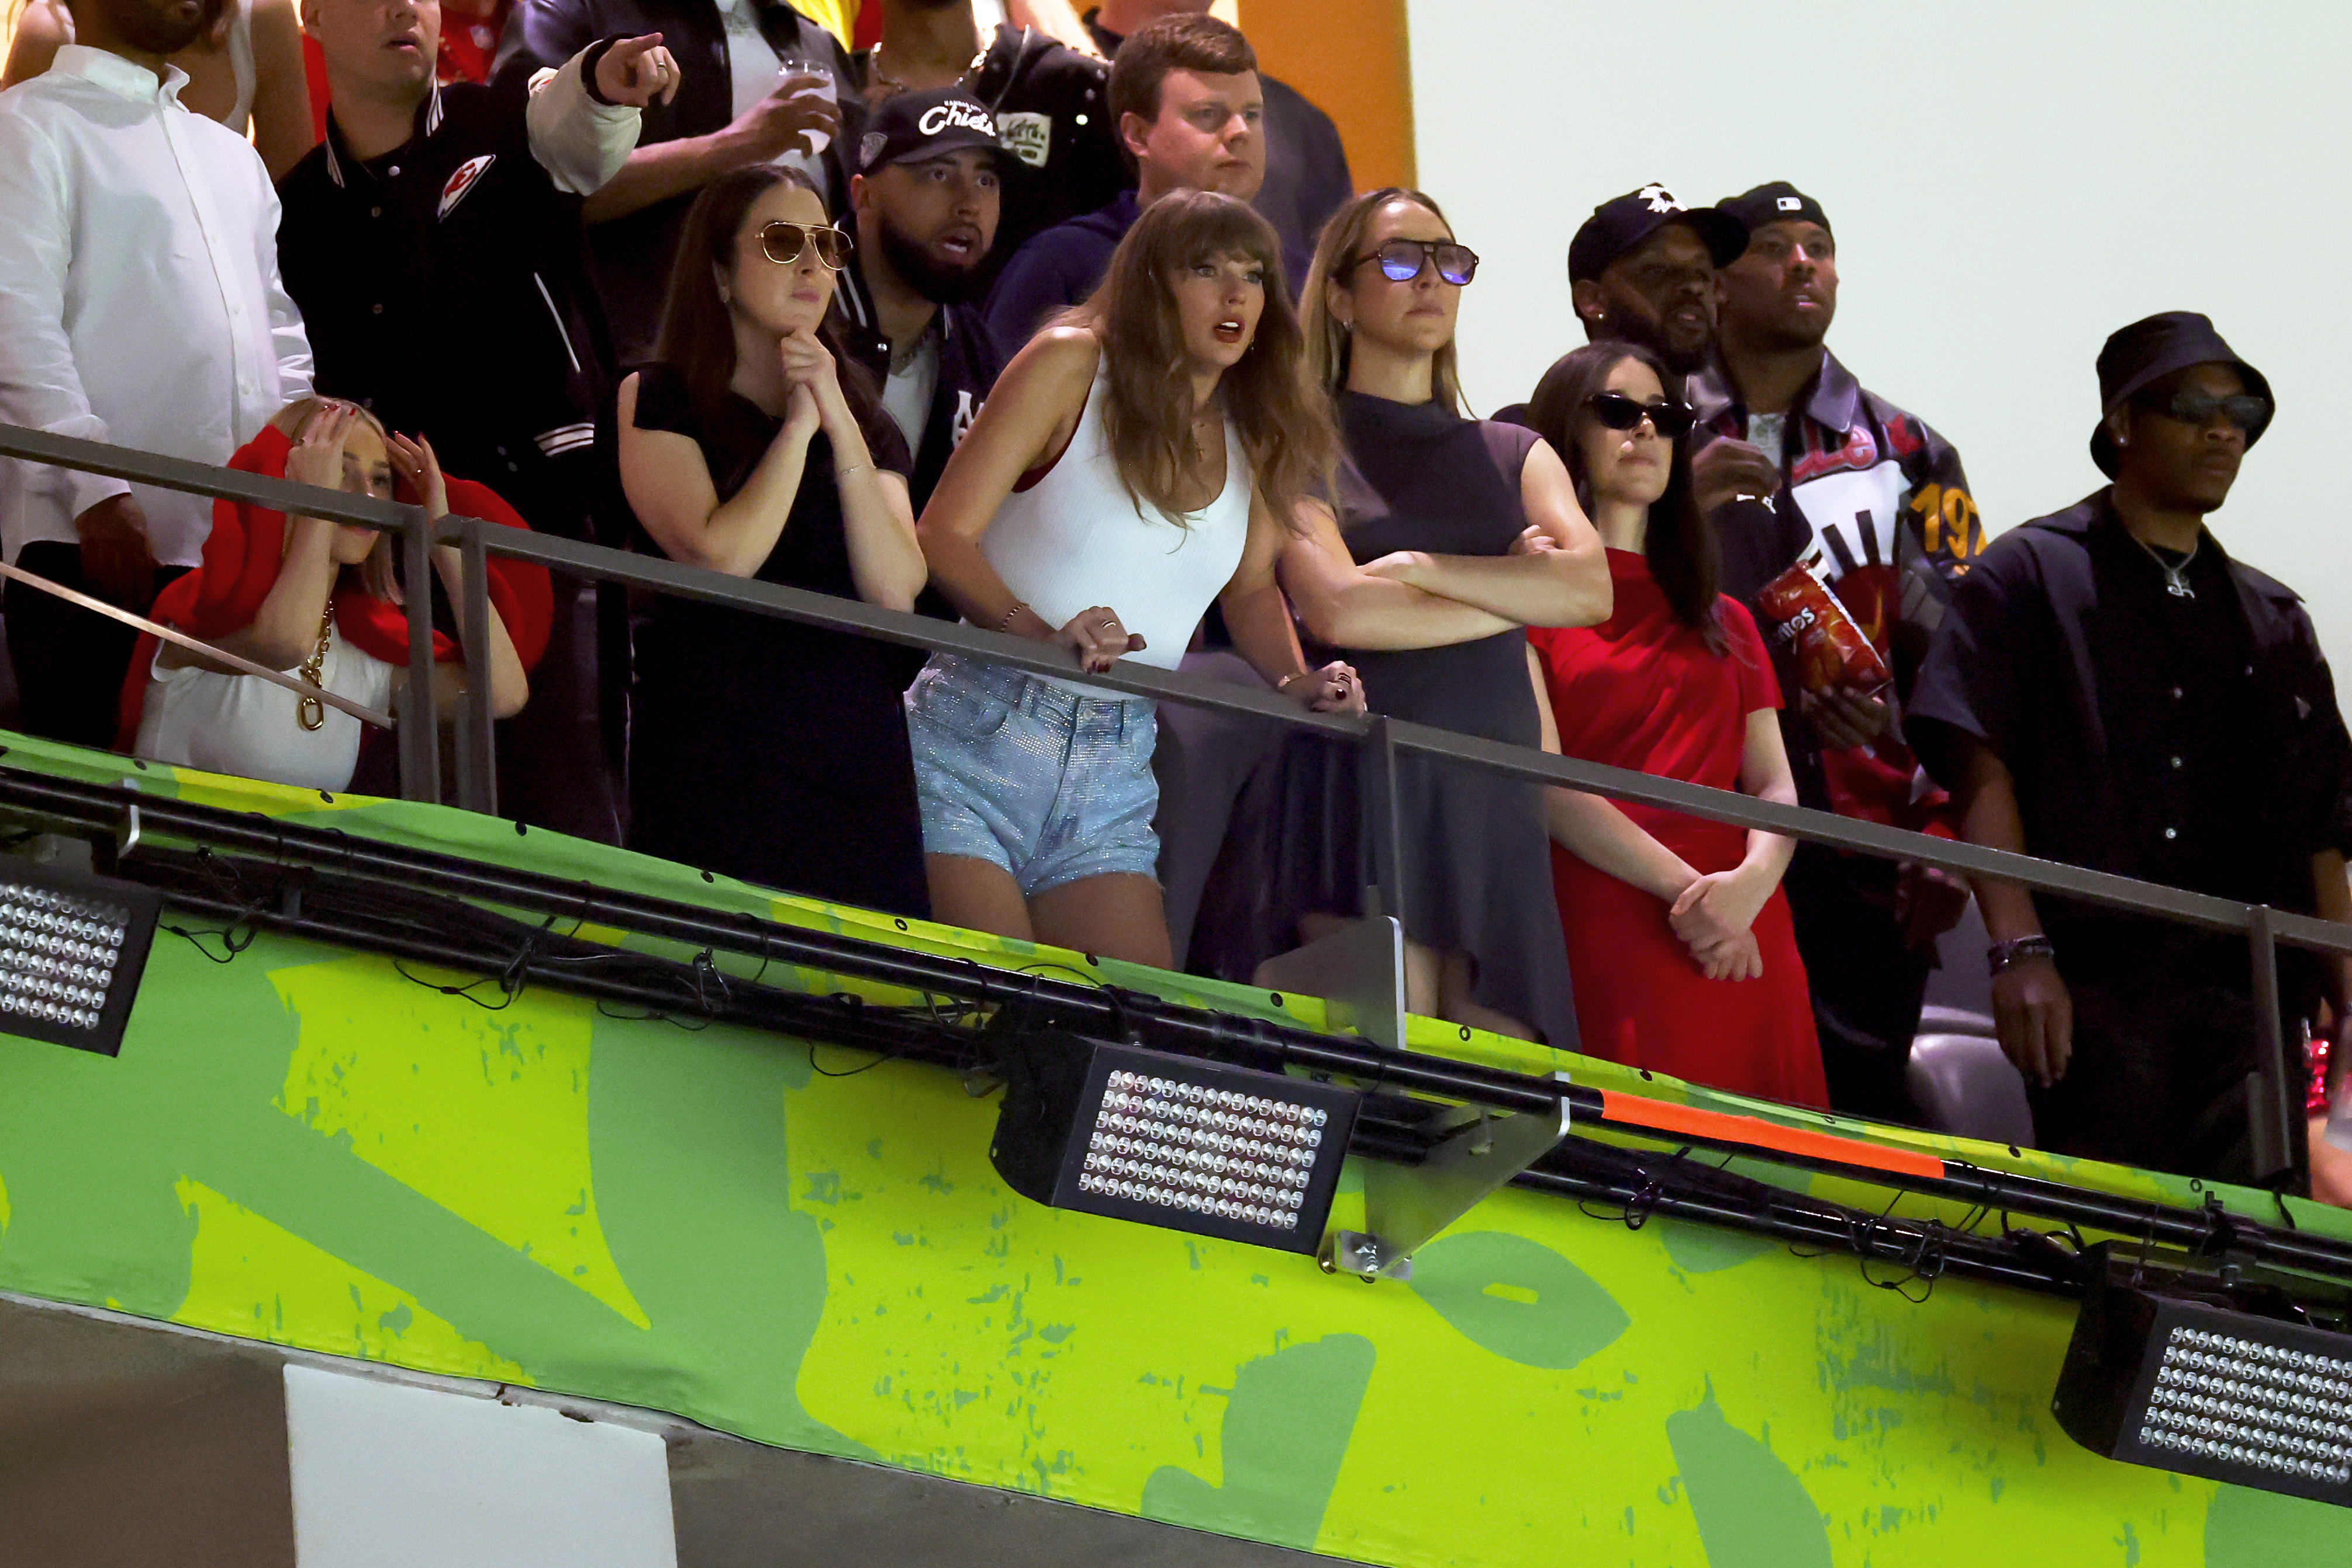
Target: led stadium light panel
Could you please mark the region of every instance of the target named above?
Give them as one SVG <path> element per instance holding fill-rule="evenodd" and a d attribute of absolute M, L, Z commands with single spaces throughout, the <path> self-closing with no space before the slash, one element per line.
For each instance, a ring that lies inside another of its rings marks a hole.
<path fill-rule="evenodd" d="M 146 963 L 160 910 L 160 898 L 151 888 L 0 857 L 0 1032 L 110 1055 L 117 1054 Z"/>
<path fill-rule="evenodd" d="M 2087 1296 L 2061 1375 L 2053 1412 L 2070 1435 L 2092 1450 L 2128 1462 L 2344 1505 L 2352 1504 L 2352 1337 L 2185 1297 L 2123 1285 L 2110 1279 Z"/>
<path fill-rule="evenodd" d="M 1325 1084 L 1058 1034 L 1040 1034 L 1017 1041 L 1004 1056 L 1007 1093 L 991 1157 L 1010 1185 L 1039 1203 L 1297 1252 L 1317 1251 L 1359 1104 L 1357 1092 Z"/>

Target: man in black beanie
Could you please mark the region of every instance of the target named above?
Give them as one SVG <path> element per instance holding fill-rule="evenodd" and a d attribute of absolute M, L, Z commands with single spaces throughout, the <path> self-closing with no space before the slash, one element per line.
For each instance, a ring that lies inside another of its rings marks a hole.
<path fill-rule="evenodd" d="M 2129 325 L 2109 338 L 2097 361 L 2103 415 L 2091 437 L 2091 457 L 2113 482 L 2068 510 L 2028 522 L 1992 542 L 1960 584 L 1930 651 L 1906 717 L 1913 745 L 1957 798 L 1965 839 L 2230 900 L 2349 921 L 2344 851 L 2352 846 L 2352 749 L 2311 624 L 2294 592 L 2227 555 L 2206 526 L 2274 413 L 2268 381 L 2230 349 L 2204 315 L 2168 311 Z M 2240 936 L 2132 917 L 1980 879 L 2000 1041 L 2031 1086 L 2040 1143 L 2057 1152 L 2225 1180 L 2256 1178 L 2247 1132 L 2260 1031 L 2246 942 Z M 2281 949 L 2281 999 L 2291 1038 L 2324 995 L 2345 1016 L 2345 965 Z"/>

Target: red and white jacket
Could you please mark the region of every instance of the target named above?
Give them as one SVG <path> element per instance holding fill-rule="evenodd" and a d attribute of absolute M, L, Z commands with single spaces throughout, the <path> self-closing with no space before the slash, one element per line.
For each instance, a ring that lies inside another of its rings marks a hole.
<path fill-rule="evenodd" d="M 1830 807 L 1841 815 L 1950 836 L 1948 796 L 1927 778 L 1901 735 L 1899 698 L 1908 690 L 1953 586 L 1985 544 L 1984 530 L 1956 449 L 1923 420 L 1865 389 L 1825 350 L 1820 373 L 1790 411 L 1784 445 L 1783 486 L 1772 504 L 1784 520 L 1800 520 L 1811 537 L 1801 553 L 1822 552 L 1825 577 L 1896 676 L 1897 723 L 1872 747 L 1826 752 L 1792 703 L 1784 721 L 1801 794 L 1807 805 Z M 1691 378 L 1688 393 L 1706 429 L 1734 439 L 1748 439 L 1748 416 L 1727 376 L 1712 368 Z"/>

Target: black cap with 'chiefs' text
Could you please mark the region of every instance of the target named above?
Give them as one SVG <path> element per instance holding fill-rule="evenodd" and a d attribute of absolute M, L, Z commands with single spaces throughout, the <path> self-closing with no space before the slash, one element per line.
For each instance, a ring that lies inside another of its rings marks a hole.
<path fill-rule="evenodd" d="M 986 150 L 1003 161 L 1007 156 L 992 116 L 983 105 L 956 88 L 919 92 L 902 92 L 893 96 L 874 110 L 859 144 L 856 170 L 866 174 L 887 164 L 929 158 L 968 148 Z"/>

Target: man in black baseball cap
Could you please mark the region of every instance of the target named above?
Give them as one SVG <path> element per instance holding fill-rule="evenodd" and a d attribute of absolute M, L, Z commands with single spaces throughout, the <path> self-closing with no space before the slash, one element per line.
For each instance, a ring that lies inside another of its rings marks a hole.
<path fill-rule="evenodd" d="M 852 157 L 850 200 L 857 240 L 853 264 L 843 272 L 835 302 L 846 324 L 842 341 L 882 384 L 884 406 L 898 422 L 917 458 L 909 494 L 919 513 L 950 454 L 977 413 L 1002 364 L 973 300 L 983 284 L 1001 213 L 1002 182 L 1010 160 L 989 110 L 959 88 L 895 94 L 874 110 Z"/>
<path fill-rule="evenodd" d="M 1779 222 L 1811 224 L 1826 234 L 1832 231 L 1828 217 L 1819 203 L 1787 182 L 1767 182 L 1718 204 L 1718 209 L 1740 224 L 1744 232 L 1750 235 L 1769 224 Z"/>
<path fill-rule="evenodd" d="M 2091 439 L 2092 458 L 2113 481 L 2071 509 L 2026 523 L 1992 542 L 1958 586 L 1915 690 L 1906 723 L 1930 768 L 1956 795 L 1967 839 L 2224 899 L 2347 920 L 2344 852 L 2352 847 L 2352 748 L 2311 623 L 2293 591 L 2227 555 L 2206 525 L 2274 413 L 2270 385 L 2199 313 L 2168 312 L 2135 322 L 2110 337 L 2096 362 L 2103 416 Z M 2260 1017 L 2242 940 L 1981 882 L 1999 1039 L 2032 1087 L 2039 1142 L 2063 1152 L 2244 1183 L 2277 1174 L 2252 1165 L 2248 1076 L 2259 1064 Z M 2281 949 L 2278 995 L 2290 1038 L 2324 997 L 2347 1017 L 2345 964 Z"/>
<path fill-rule="evenodd" d="M 1801 555 L 1819 555 L 1822 572 L 1896 679 L 1888 689 L 1809 689 L 1784 659 L 1784 733 L 1802 805 L 1920 830 L 1949 830 L 1949 801 L 1922 782 L 1899 725 L 1900 707 L 1945 600 L 1983 542 L 1981 527 L 1957 451 L 1925 421 L 1864 388 L 1826 347 L 1839 288 L 1837 246 L 1822 204 L 1787 182 L 1770 182 L 1717 204 L 1748 233 L 1743 253 L 1720 269 L 1717 367 L 1692 379 L 1692 404 L 1718 440 L 1701 458 L 1744 441 L 1745 493 L 1766 495 L 1773 519 L 1793 524 Z M 1941 872 L 1805 847 L 1800 848 L 1784 880 L 1811 984 L 1833 1107 L 1865 1116 L 1910 1120 L 1906 1070 L 1937 936 L 1965 911 L 1965 889 Z M 1727 531 L 1727 519 L 1758 520 L 1759 511 L 1716 511 L 1727 561 L 1757 553 Z M 1694 466 L 1704 482 L 1713 476 L 1704 459 Z"/>
<path fill-rule="evenodd" d="M 1639 342 L 1654 350 L 1678 373 L 1685 375 L 1705 366 L 1713 353 L 1716 325 L 1716 268 L 1738 258 L 1746 247 L 1746 232 L 1739 223 L 1717 208 L 1685 206 L 1664 185 L 1654 183 L 1598 205 L 1572 238 L 1567 261 L 1574 308 L 1591 341 L 1617 340 Z"/>

